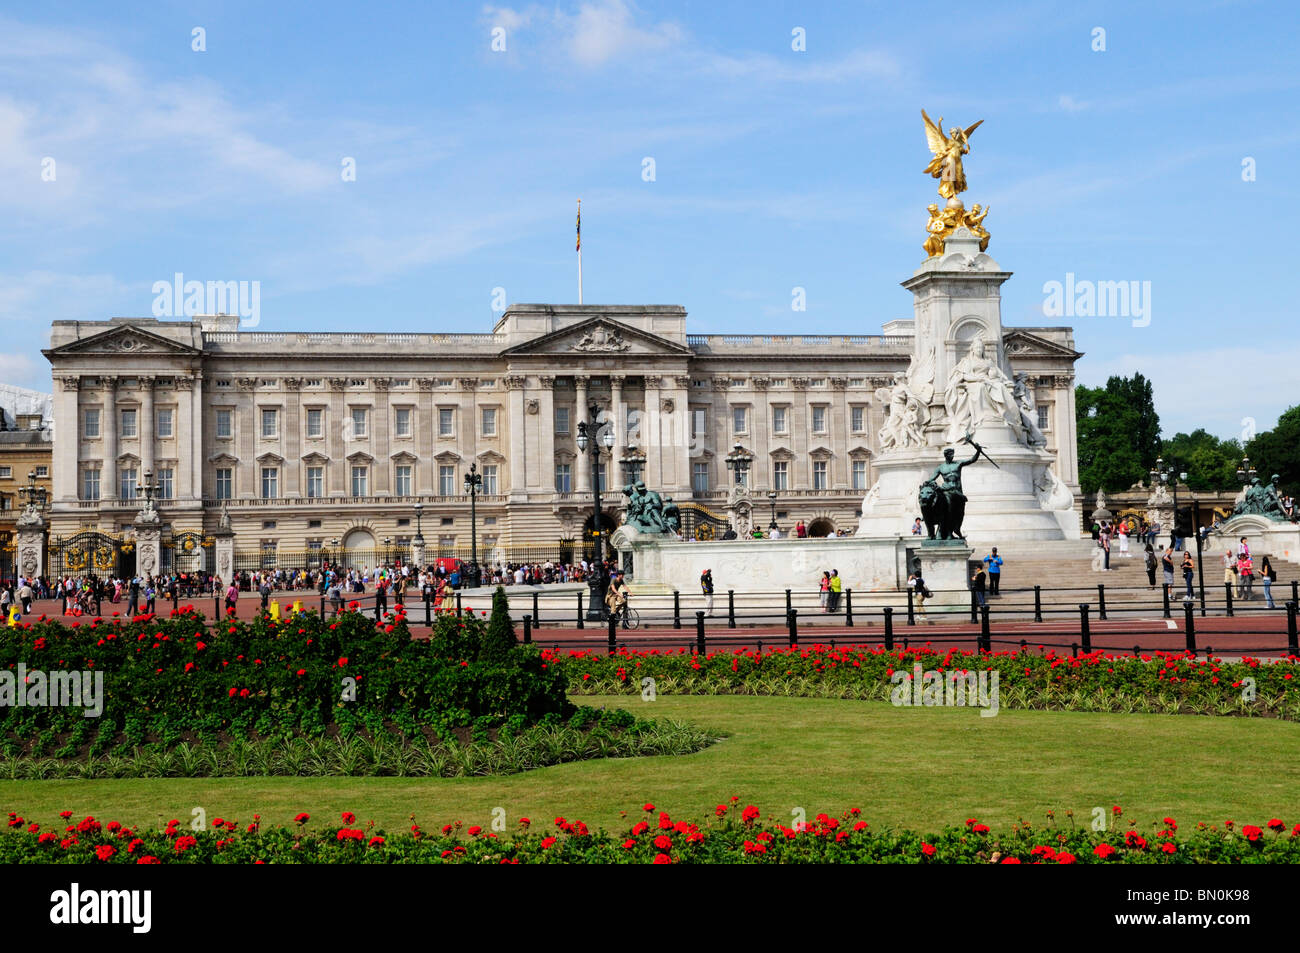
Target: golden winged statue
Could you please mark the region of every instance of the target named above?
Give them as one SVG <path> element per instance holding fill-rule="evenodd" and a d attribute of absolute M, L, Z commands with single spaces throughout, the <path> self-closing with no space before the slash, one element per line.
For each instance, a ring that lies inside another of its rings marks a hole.
<path fill-rule="evenodd" d="M 942 115 L 937 122 L 932 121 L 923 108 L 922 113 L 928 147 L 935 157 L 923 171 L 940 180 L 938 191 L 943 198 L 951 200 L 959 193 L 968 189 L 961 156 L 970 152 L 968 138 L 984 120 L 980 120 L 963 130 L 959 127 L 951 128 L 946 137 L 941 129 Z"/>

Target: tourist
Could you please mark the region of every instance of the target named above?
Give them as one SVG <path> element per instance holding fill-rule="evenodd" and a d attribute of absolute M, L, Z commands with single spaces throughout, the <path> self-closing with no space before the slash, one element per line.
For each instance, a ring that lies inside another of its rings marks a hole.
<path fill-rule="evenodd" d="M 781 539 L 780 529 L 774 524 L 770 529 L 769 538 L 774 539 Z"/>
<path fill-rule="evenodd" d="M 1242 536 L 1237 547 L 1237 553 L 1239 556 L 1243 555 L 1250 556 L 1250 548 L 1248 544 L 1246 536 Z"/>
<path fill-rule="evenodd" d="M 1237 585 L 1237 559 L 1230 546 L 1224 553 L 1222 559 L 1222 563 L 1224 570 L 1224 576 L 1223 581 L 1225 586 L 1229 587 L 1228 592 Z"/>
<path fill-rule="evenodd" d="M 1267 555 L 1262 558 L 1260 570 L 1260 575 L 1266 602 L 1266 608 L 1273 609 L 1275 605 L 1271 592 L 1272 583 L 1276 581 L 1276 573 L 1271 564 L 1270 559 Z"/>
<path fill-rule="evenodd" d="M 1000 578 L 1002 573 L 1003 559 L 998 554 L 997 548 L 993 546 L 990 556 L 985 557 L 983 561 L 988 570 L 989 590 L 990 595 L 1000 595 Z"/>
<path fill-rule="evenodd" d="M 917 517 L 914 522 L 912 529 L 912 535 L 921 536 L 923 532 L 922 525 L 922 521 L 920 517 Z"/>
<path fill-rule="evenodd" d="M 713 616 L 713 607 L 714 585 L 711 569 L 705 569 L 702 574 L 700 580 L 701 587 L 705 602 L 707 616 Z"/>
<path fill-rule="evenodd" d="M 830 587 L 830 573 L 824 570 L 822 579 L 820 581 L 820 603 L 823 614 L 828 611 L 828 606 Z"/>
<path fill-rule="evenodd" d="M 1253 583 L 1254 577 L 1253 562 L 1248 552 L 1238 557 L 1237 567 L 1241 590 L 1240 595 L 1243 600 L 1250 600 L 1253 596 Z"/>
<path fill-rule="evenodd" d="M 231 582 L 225 593 L 225 605 L 227 614 L 232 614 L 235 612 L 239 591 L 236 581 L 233 577 Z"/>
<path fill-rule="evenodd" d="M 1174 584 L 1174 566 L 1172 556 L 1172 551 L 1161 546 L 1162 552 L 1161 560 L 1162 574 L 1162 579 L 1165 597 L 1168 598 L 1172 597 L 1172 588 Z"/>
<path fill-rule="evenodd" d="M 1118 531 L 1118 535 L 1120 547 L 1120 556 L 1123 558 L 1131 558 L 1129 551 L 1129 526 L 1127 520 L 1122 520 L 1119 525 Z"/>
<path fill-rule="evenodd" d="M 913 603 L 915 612 L 925 619 L 925 600 L 932 595 L 926 586 L 919 569 L 909 575 L 907 586 L 913 595 Z"/>
<path fill-rule="evenodd" d="M 1157 560 L 1155 556 L 1152 544 L 1149 542 L 1145 544 L 1145 552 L 1144 556 L 1149 585 L 1149 590 L 1154 590 L 1156 583 Z"/>
<path fill-rule="evenodd" d="M 1106 527 L 1101 534 L 1100 544 L 1103 551 L 1103 571 L 1110 571 L 1111 537 L 1108 526 Z"/>
<path fill-rule="evenodd" d="M 133 576 L 130 582 L 129 589 L 128 615 L 133 616 L 139 614 L 140 580 L 138 576 Z"/>
<path fill-rule="evenodd" d="M 986 591 L 986 574 L 982 562 L 977 568 L 975 573 L 971 578 L 973 592 L 974 591 L 978 605 L 982 607 L 987 606 Z"/>
<path fill-rule="evenodd" d="M 32 603 L 34 596 L 32 588 L 29 581 L 20 578 L 20 585 L 16 593 L 17 598 L 21 603 L 21 611 L 24 616 L 30 614 Z"/>
<path fill-rule="evenodd" d="M 1181 567 L 1186 586 L 1186 594 L 1183 601 L 1189 602 L 1193 600 L 1193 581 L 1195 566 L 1190 552 L 1184 552 L 1183 559 Z"/>
<path fill-rule="evenodd" d="M 802 520 L 799 520 L 796 525 L 795 532 L 796 537 L 802 539 L 807 537 L 807 530 L 805 524 Z"/>
<path fill-rule="evenodd" d="M 1091 529 L 1092 540 L 1100 542 L 1101 524 L 1094 520 Z"/>
<path fill-rule="evenodd" d="M 387 611 L 387 593 L 389 584 L 387 578 L 383 577 L 379 577 L 376 581 L 376 588 L 375 592 L 377 613 L 381 618 Z"/>
<path fill-rule="evenodd" d="M 833 569 L 830 578 L 829 613 L 835 613 L 838 611 L 842 589 L 842 578 L 839 576 L 838 571 Z"/>

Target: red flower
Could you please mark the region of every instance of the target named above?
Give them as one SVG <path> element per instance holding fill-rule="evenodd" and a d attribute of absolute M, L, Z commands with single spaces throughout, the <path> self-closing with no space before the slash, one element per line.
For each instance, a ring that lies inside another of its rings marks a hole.
<path fill-rule="evenodd" d="M 1254 842 L 1259 840 L 1263 833 L 1262 829 L 1251 825 L 1243 825 L 1241 832 L 1249 841 Z"/>
<path fill-rule="evenodd" d="M 480 826 L 470 826 L 467 832 L 471 837 L 476 836 L 481 833 L 482 829 Z"/>
<path fill-rule="evenodd" d="M 672 841 L 670 837 L 666 835 L 660 835 L 654 839 L 654 846 L 660 850 L 669 850 L 672 846 Z"/>
<path fill-rule="evenodd" d="M 544 849 L 548 849 L 556 843 L 556 838 L 552 836 L 546 838 L 541 841 L 541 847 Z"/>
<path fill-rule="evenodd" d="M 1104 860 L 1116 853 L 1116 849 L 1111 845 L 1107 843 L 1101 843 L 1094 850 L 1094 854 L 1100 859 Z"/>
<path fill-rule="evenodd" d="M 300 825 L 304 824 L 310 819 L 310 815 L 304 812 L 299 814 L 294 818 L 295 822 Z"/>
<path fill-rule="evenodd" d="M 1076 862 L 1076 858 L 1071 854 L 1064 852 L 1060 852 L 1056 857 L 1057 862 L 1061 864 L 1072 864 Z"/>
<path fill-rule="evenodd" d="M 630 849 L 634 848 L 637 843 L 636 839 L 628 839 L 623 845 L 624 849 Z"/>
<path fill-rule="evenodd" d="M 1014 857 L 1006 857 L 1000 862 L 1003 864 L 1020 864 L 1021 862 L 1018 858 Z"/>
<path fill-rule="evenodd" d="M 1271 829 L 1279 831 L 1284 829 L 1285 825 L 1282 820 L 1275 818 L 1268 821 L 1267 826 Z"/>
<path fill-rule="evenodd" d="M 981 834 L 987 834 L 989 830 L 988 826 L 981 824 L 975 824 L 972 829 L 974 833 Z"/>
<path fill-rule="evenodd" d="M 1162 851 L 1168 854 L 1176 853 L 1177 849 L 1174 843 L 1166 841 L 1161 848 Z"/>
<path fill-rule="evenodd" d="M 349 811 L 344 811 L 341 816 L 342 819 L 345 824 L 351 824 L 355 822 L 355 815 Z"/>
<path fill-rule="evenodd" d="M 644 812 L 652 812 L 656 809 L 652 803 L 646 803 L 643 807 Z"/>
<path fill-rule="evenodd" d="M 179 838 L 175 841 L 174 848 L 177 853 L 182 853 L 191 848 L 197 845 L 197 839 L 192 836 L 187 835 Z"/>
<path fill-rule="evenodd" d="M 161 862 L 158 858 L 151 855 L 147 855 L 137 859 L 137 864 L 160 864 Z"/>
<path fill-rule="evenodd" d="M 102 861 L 108 861 L 116 852 L 115 848 L 110 845 L 100 845 L 95 851 L 97 858 Z"/>
<path fill-rule="evenodd" d="M 933 856 L 936 852 L 936 848 L 931 844 L 922 842 L 921 851 L 923 855 L 928 857 Z"/>
<path fill-rule="evenodd" d="M 751 825 L 758 820 L 761 814 L 760 810 L 752 804 L 745 807 L 742 813 L 742 821 L 747 825 Z"/>
<path fill-rule="evenodd" d="M 368 843 L 368 846 L 373 847 L 383 846 L 385 841 L 383 837 L 379 836 L 373 836 Z"/>
<path fill-rule="evenodd" d="M 666 854 L 660 853 L 655 856 L 653 863 L 656 864 L 671 864 L 672 862 L 671 858 Z"/>

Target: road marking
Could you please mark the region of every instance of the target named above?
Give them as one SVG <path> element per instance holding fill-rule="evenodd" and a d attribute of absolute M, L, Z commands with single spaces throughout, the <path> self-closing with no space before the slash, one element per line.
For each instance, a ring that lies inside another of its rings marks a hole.
<path fill-rule="evenodd" d="M 1176 630 L 1177 627 L 1175 622 L 1172 620 L 1167 620 L 1166 623 L 1167 628 L 1171 630 Z"/>

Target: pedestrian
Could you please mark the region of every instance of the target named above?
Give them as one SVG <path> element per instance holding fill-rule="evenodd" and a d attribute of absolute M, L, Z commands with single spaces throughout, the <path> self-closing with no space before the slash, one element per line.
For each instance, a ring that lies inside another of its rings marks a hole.
<path fill-rule="evenodd" d="M 799 520 L 796 525 L 796 529 L 795 531 L 797 538 L 804 539 L 807 535 L 807 531 L 805 523 L 801 520 Z"/>
<path fill-rule="evenodd" d="M 1000 578 L 1002 573 L 1003 559 L 998 554 L 997 547 L 992 547 L 991 555 L 984 558 L 983 563 L 988 567 L 989 595 L 1000 595 Z"/>
<path fill-rule="evenodd" d="M 259 584 L 259 594 L 261 598 L 261 609 L 265 612 L 269 606 L 269 600 L 272 590 L 269 581 L 264 577 Z"/>
<path fill-rule="evenodd" d="M 1195 565 L 1191 553 L 1185 551 L 1183 555 L 1183 559 L 1181 567 L 1186 586 L 1186 594 L 1183 601 L 1189 602 L 1193 600 L 1193 581 Z"/>
<path fill-rule="evenodd" d="M 829 612 L 834 613 L 838 611 L 842 590 L 842 578 L 839 576 L 838 571 L 833 569 L 831 574 L 830 583 Z"/>
<path fill-rule="evenodd" d="M 1242 536 L 1237 547 L 1237 554 L 1250 556 L 1250 548 L 1248 544 L 1246 536 Z"/>
<path fill-rule="evenodd" d="M 29 582 L 25 580 L 20 579 L 20 585 L 16 594 L 18 599 L 21 603 L 22 607 L 21 611 L 24 616 L 30 614 L 33 598 L 33 591 Z"/>
<path fill-rule="evenodd" d="M 706 568 L 703 572 L 700 579 L 701 588 L 705 603 L 707 616 L 713 616 L 714 581 L 711 573 L 711 569 Z"/>
<path fill-rule="evenodd" d="M 820 603 L 823 614 L 828 611 L 828 606 L 830 586 L 830 573 L 824 570 L 823 576 L 820 582 Z"/>
<path fill-rule="evenodd" d="M 236 608 L 239 591 L 236 579 L 232 578 L 230 584 L 225 593 L 225 606 L 228 615 L 234 613 Z"/>
<path fill-rule="evenodd" d="M 130 582 L 129 591 L 128 615 L 134 616 L 138 614 L 139 610 L 140 580 L 138 576 L 133 576 Z"/>
<path fill-rule="evenodd" d="M 1100 537 L 1101 527 L 1098 522 L 1094 521 L 1091 528 L 1091 536 L 1094 541 L 1099 541 Z"/>
<path fill-rule="evenodd" d="M 1106 530 L 1102 532 L 1101 541 L 1101 545 L 1103 552 L 1103 571 L 1110 571 L 1111 540 L 1110 531 Z"/>
<path fill-rule="evenodd" d="M 1172 556 L 1172 550 L 1162 548 L 1161 564 L 1162 570 L 1162 580 L 1166 597 L 1172 597 L 1172 588 L 1174 584 L 1174 566 Z"/>
<path fill-rule="evenodd" d="M 972 589 L 974 591 L 978 605 L 982 607 L 987 605 L 986 589 L 987 583 L 986 573 L 982 563 L 977 568 L 975 574 L 971 577 Z"/>
<path fill-rule="evenodd" d="M 1229 592 L 1236 587 L 1238 596 L 1241 594 L 1237 585 L 1237 559 L 1230 546 L 1224 553 L 1222 559 L 1222 563 L 1224 570 L 1224 576 L 1223 581 Z"/>
<path fill-rule="evenodd" d="M 920 517 L 917 517 L 914 522 L 912 529 L 912 535 L 920 536 L 923 532 L 922 527 L 922 521 Z"/>
<path fill-rule="evenodd" d="M 1248 601 L 1253 597 L 1253 585 L 1254 577 L 1253 562 L 1248 552 L 1239 556 L 1237 565 L 1241 589 L 1241 598 Z"/>
<path fill-rule="evenodd" d="M 377 613 L 380 618 L 387 613 L 387 594 L 389 582 L 387 578 L 382 577 L 377 579 L 375 592 Z"/>
<path fill-rule="evenodd" d="M 1271 564 L 1270 559 L 1267 555 L 1262 558 L 1260 569 L 1260 575 L 1266 601 L 1266 608 L 1272 609 L 1276 607 L 1271 592 L 1272 583 L 1276 581 L 1276 573 Z"/>
<path fill-rule="evenodd" d="M 1122 520 L 1119 525 L 1118 531 L 1118 535 L 1120 546 L 1120 554 L 1122 558 L 1131 558 L 1129 551 L 1129 529 L 1127 520 Z"/>
<path fill-rule="evenodd" d="M 1156 583 L 1157 560 L 1155 556 L 1152 544 L 1149 542 L 1145 544 L 1145 564 L 1150 590 L 1154 590 Z"/>

